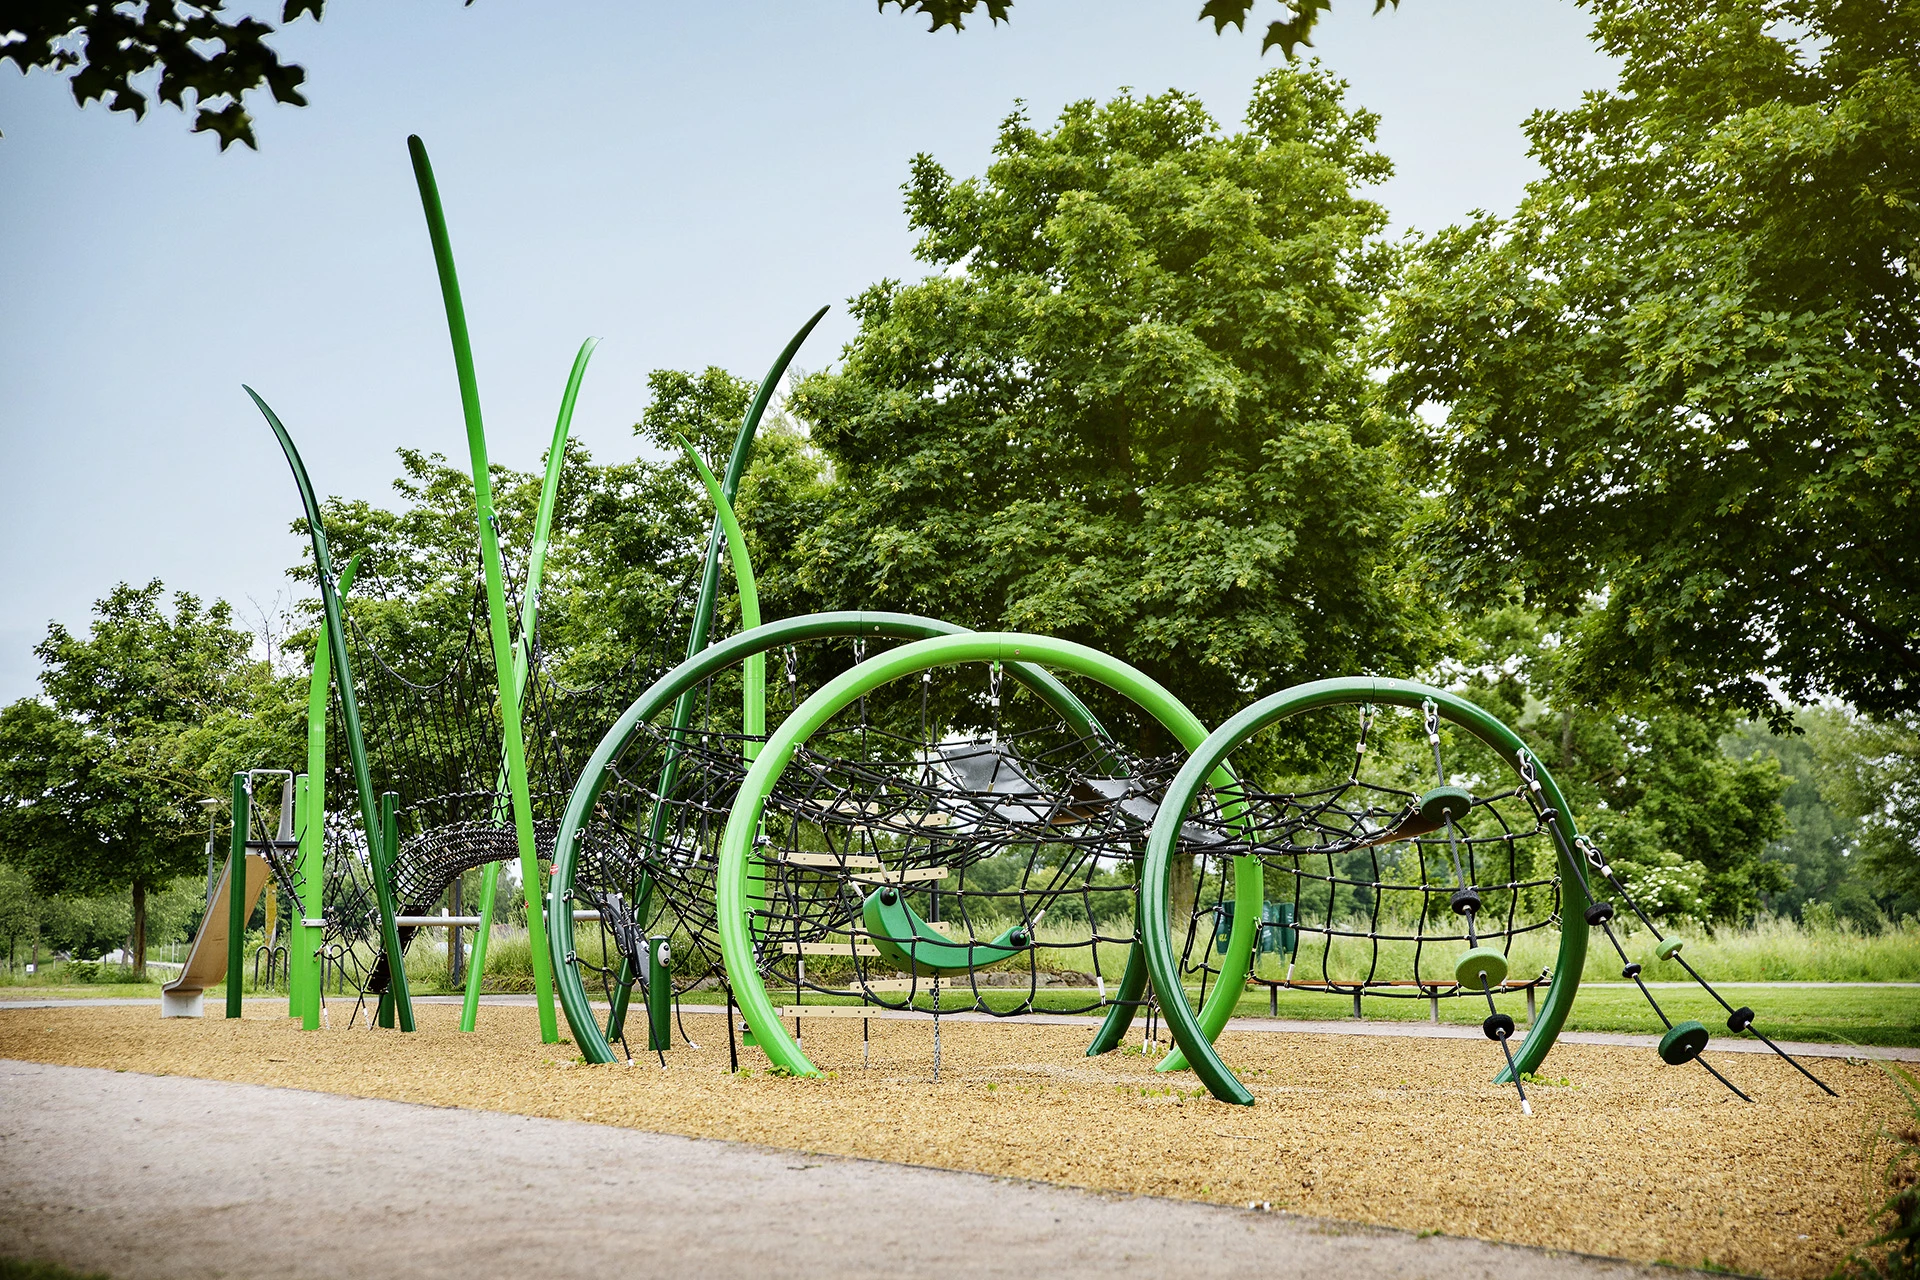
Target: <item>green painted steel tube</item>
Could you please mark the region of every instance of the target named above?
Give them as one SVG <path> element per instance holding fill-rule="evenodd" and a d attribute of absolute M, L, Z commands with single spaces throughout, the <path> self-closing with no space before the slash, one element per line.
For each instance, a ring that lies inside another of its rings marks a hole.
<path fill-rule="evenodd" d="M 331 686 L 331 650 L 323 635 L 314 652 L 308 699 L 306 775 L 299 794 L 300 822 L 298 865 L 301 919 L 291 932 L 289 968 L 290 997 L 297 981 L 299 994 L 291 1015 L 301 1018 L 303 1030 L 319 1030 L 322 974 L 318 952 L 323 941 L 324 929 L 304 922 L 323 918 L 324 906 L 326 726 L 327 693 Z M 362 557 L 356 552 L 340 575 L 336 592 L 343 597 L 349 593 Z"/>
<path fill-rule="evenodd" d="M 917 640 L 970 633 L 954 624 L 911 615 L 877 612 L 850 611 L 807 615 L 770 623 L 727 639 L 687 659 L 640 695 L 607 731 L 578 777 L 556 837 L 555 870 L 549 893 L 549 911 L 557 917 L 572 910 L 572 888 L 587 823 L 606 784 L 608 766 L 641 727 L 678 702 L 682 695 L 716 672 L 743 661 L 746 656 L 787 645 L 828 638 L 865 636 Z M 556 972 L 560 1000 L 582 1056 L 594 1064 L 617 1061 L 607 1036 L 593 1016 L 588 994 L 575 969 L 563 953 Z M 1106 738 L 1105 731 L 1071 691 L 1043 668 L 1014 663 L 1008 671 L 1082 733 Z"/>
<path fill-rule="evenodd" d="M 745 473 L 758 427 L 792 358 L 829 308 L 823 306 L 794 334 L 765 374 L 738 430 L 720 488 L 730 508 Z M 687 650 L 689 660 L 706 647 L 718 598 L 719 571 L 724 529 L 718 508 L 709 535 Z M 608 1039 L 619 1037 L 635 976 L 624 959 L 613 995 L 606 1031 Z M 663 796 L 672 790 L 679 764 L 678 752 L 670 747 L 656 791 Z M 689 691 L 675 706 L 672 724 L 674 738 L 692 721 L 693 695 Z M 650 847 L 656 847 L 664 837 L 663 811 L 657 811 L 648 836 Z M 644 896 L 634 904 L 636 917 L 644 917 L 648 904 Z M 556 969 L 563 950 L 556 941 Z"/>
<path fill-rule="evenodd" d="M 530 673 L 534 640 L 537 633 L 540 592 L 567 442 L 576 401 L 588 364 L 600 340 L 589 336 L 576 353 L 564 391 L 548 453 L 530 552 L 518 634 L 514 650 L 513 679 L 523 697 Z M 499 863 L 489 862 L 483 872 L 480 919 L 468 968 L 460 1025 L 463 1033 L 475 1030 L 498 887 Z M 510 790 L 504 757 L 496 785 L 496 794 Z M 461 945 L 458 928 L 449 935 L 449 947 Z"/>
<path fill-rule="evenodd" d="M 761 625 L 757 586 L 744 536 L 731 503 L 718 481 L 689 441 L 680 436 L 680 445 L 698 473 L 713 502 L 725 535 L 736 579 L 741 611 L 741 631 L 753 630 Z M 743 753 L 749 762 L 757 755 L 760 744 L 752 740 L 765 733 L 765 695 L 764 654 L 756 653 L 746 659 L 743 665 Z"/>
<path fill-rule="evenodd" d="M 225 1017 L 235 1019 L 242 1017 L 244 958 L 243 954 L 246 920 L 245 900 L 247 827 L 250 817 L 250 792 L 247 773 L 237 771 L 232 777 L 232 813 L 228 876 L 228 954 Z"/>
<path fill-rule="evenodd" d="M 379 803 L 382 840 L 372 853 L 372 860 L 384 864 L 386 877 L 391 881 L 399 843 L 398 828 L 398 794 L 389 790 L 381 794 Z M 393 984 L 390 980 L 387 990 L 381 993 L 376 1010 L 376 1024 L 384 1028 L 393 1028 L 395 1004 Z"/>
<path fill-rule="evenodd" d="M 486 583 L 490 634 L 500 701 L 503 745 L 528 915 L 529 943 L 543 1044 L 558 1041 L 552 989 L 552 966 L 545 922 L 540 911 L 540 873 L 527 783 L 519 688 L 514 687 L 513 660 L 496 518 L 493 508 L 487 445 L 464 309 L 441 202 L 423 141 L 410 135 L 408 145 L 432 243 L 454 356 L 468 440 L 476 503 L 476 519 Z"/>
<path fill-rule="evenodd" d="M 289 929 L 288 972 L 289 1017 L 301 1020 L 303 1030 L 317 1029 L 307 1025 L 309 999 L 317 996 L 317 956 L 313 945 L 321 931 L 306 924 L 306 920 L 317 916 L 312 904 L 320 886 L 309 884 L 311 867 L 321 865 L 310 858 L 306 833 L 311 806 L 309 774 L 303 772 L 294 779 L 296 836 L 299 846 L 296 856 L 295 878 L 300 890 L 291 905 L 296 914 Z"/>
<path fill-rule="evenodd" d="M 735 998 L 770 1062 L 796 1075 L 820 1075 L 779 1018 L 758 971 L 748 911 L 747 884 L 748 862 L 769 794 L 800 745 L 850 702 L 886 683 L 927 668 L 971 662 L 997 661 L 1065 670 L 1095 680 L 1128 697 L 1156 719 L 1189 751 L 1206 739 L 1205 726 L 1166 689 L 1127 664 L 1090 647 L 1055 638 L 1013 633 L 963 633 L 914 642 L 870 659 L 826 684 L 792 713 L 773 734 L 742 785 L 723 836 L 716 880 L 716 915 L 722 955 Z"/>
<path fill-rule="evenodd" d="M 663 1051 L 671 1047 L 671 1026 L 672 1000 L 671 979 L 667 961 L 669 938 L 656 936 L 647 939 L 648 962 L 647 1000 L 649 1020 L 648 1049 L 655 1051 Z"/>
<path fill-rule="evenodd" d="M 1246 1105 L 1254 1098 L 1219 1057 L 1212 1044 L 1221 1027 L 1205 1023 L 1187 1004 L 1167 921 L 1172 860 L 1182 821 L 1202 789 L 1239 746 L 1276 721 L 1319 707 L 1359 701 L 1418 708 L 1430 699 L 1443 719 L 1467 730 L 1518 771 L 1524 757 L 1539 783 L 1543 803 L 1556 811 L 1559 819 L 1550 828 L 1562 865 L 1561 943 L 1546 1002 L 1513 1058 L 1519 1072 L 1533 1071 L 1545 1057 L 1568 1014 L 1585 957 L 1588 931 L 1582 914 L 1587 904 L 1572 842 L 1577 836 L 1567 804 L 1552 776 L 1509 728 L 1474 704 L 1454 694 L 1414 682 L 1372 677 L 1349 677 L 1312 682 L 1281 691 L 1248 706 L 1212 733 L 1192 754 L 1170 786 L 1152 830 L 1141 887 L 1140 928 L 1150 978 L 1182 1056 L 1217 1099 Z M 1218 990 L 1237 994 L 1244 986 L 1248 969 L 1223 964 Z M 1248 914 L 1236 898 L 1236 916 Z"/>
<path fill-rule="evenodd" d="M 341 716 L 366 839 L 370 850 L 377 846 L 381 833 L 345 635 L 344 621 L 319 505 L 302 460 L 290 436 L 276 414 L 251 387 L 244 387 L 270 425 L 292 470 L 307 517 L 325 623 L 327 643 L 331 651 L 341 703 Z M 410 1033 L 415 1027 L 395 918 L 397 910 L 383 861 L 370 858 L 384 954 L 388 960 L 400 1029 Z"/>

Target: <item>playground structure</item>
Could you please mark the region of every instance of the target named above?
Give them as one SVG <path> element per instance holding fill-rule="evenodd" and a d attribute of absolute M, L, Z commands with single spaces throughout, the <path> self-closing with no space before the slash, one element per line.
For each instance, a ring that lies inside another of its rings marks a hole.
<path fill-rule="evenodd" d="M 1729 1031 L 1767 1039 L 1664 939 L 1574 817 L 1550 772 L 1511 729 L 1454 692 L 1375 676 L 1321 681 L 1265 696 L 1212 733 L 1165 688 L 1114 657 L 1055 637 L 970 631 L 936 619 L 854 610 L 764 622 L 734 502 L 774 388 L 825 308 L 798 331 L 761 381 L 720 477 L 686 447 L 715 510 L 692 609 L 661 620 L 656 645 L 594 689 L 564 688 L 540 639 L 539 593 L 567 436 L 593 341 L 579 350 L 560 405 L 528 561 L 517 577 L 502 557 L 473 363 L 445 219 L 423 145 L 409 140 L 436 261 L 467 426 L 478 538 L 463 635 L 424 638 L 372 627 L 349 600 L 361 557 L 335 577 L 321 510 L 289 432 L 252 389 L 292 468 L 307 517 L 324 619 L 310 686 L 307 770 L 285 782 L 278 828 L 253 835 L 253 775 L 235 775 L 232 854 L 186 968 L 164 997 L 168 1014 L 199 1012 L 198 993 L 225 973 L 229 1016 L 239 1016 L 244 923 L 269 883 L 297 905 L 287 959 L 290 1010 L 309 1030 L 323 1024 L 323 967 L 349 978 L 376 1026 L 413 1029 L 404 952 L 423 927 L 477 927 L 461 1025 L 474 1029 L 502 862 L 519 862 L 543 1041 L 558 1039 L 554 995 L 587 1062 L 635 1061 L 628 1020 L 636 995 L 646 1010 L 644 1047 L 665 1062 L 679 1001 L 695 986 L 723 987 L 732 1062 L 737 1006 L 749 1038 L 783 1074 L 818 1074 L 801 1045 L 805 1019 L 925 1016 L 937 1077 L 942 1015 L 1092 1014 L 1089 1055 L 1115 1050 L 1136 1018 L 1164 1019 L 1174 1045 L 1159 1070 L 1192 1069 L 1216 1099 L 1254 1100 L 1212 1046 L 1250 985 L 1366 998 L 1485 1003 L 1482 1027 L 1519 1099 L 1565 1023 L 1597 928 L 1667 1029 L 1658 1054 L 1668 1064 L 1695 1062 L 1745 1098 L 1705 1057 L 1705 1026 L 1666 1018 L 1612 925 L 1617 898 L 1727 1011 Z M 484 872 L 479 916 L 430 915 L 451 884 L 473 867 Z M 723 556 L 732 562 L 741 630 L 713 640 Z M 1514 950 L 1551 940 L 1554 960 L 1532 976 L 1514 972 Z M 353 808 L 328 811 L 328 794 L 351 795 Z M 1527 1002 L 1525 1035 L 1508 1008 Z"/>

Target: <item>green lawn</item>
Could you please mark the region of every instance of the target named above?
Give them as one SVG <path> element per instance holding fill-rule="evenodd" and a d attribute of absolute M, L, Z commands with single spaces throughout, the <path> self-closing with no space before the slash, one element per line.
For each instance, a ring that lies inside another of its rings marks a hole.
<path fill-rule="evenodd" d="M 1755 1025 L 1777 1040 L 1888 1046 L 1920 1046 L 1920 988 L 1857 984 L 1837 987 L 1726 986 L 1722 992 L 1734 1005 L 1749 1004 L 1757 1011 Z M 1565 1030 L 1655 1034 L 1663 1028 L 1636 988 L 1595 984 L 1581 988 Z M 1698 1019 L 1717 1035 L 1727 1035 L 1724 1010 L 1700 989 L 1656 988 L 1652 993 L 1672 1020 Z M 1351 997 L 1287 991 L 1279 999 L 1279 1017 L 1297 1020 L 1335 1020 L 1351 1018 Z M 1367 1020 L 1426 1021 L 1431 1015 L 1427 1000 L 1367 999 L 1362 1003 Z M 1439 1003 L 1442 1022 L 1476 1026 L 1484 1015 L 1485 1003 L 1443 998 Z M 1085 1002 L 1092 992 L 1071 989 L 1039 992 L 1034 1004 L 1043 1011 Z M 1239 1017 L 1268 1017 L 1269 999 L 1262 989 L 1243 998 L 1235 1010 Z M 1501 996 L 1498 1006 L 1525 1026 L 1526 1010 L 1524 995 Z M 986 993 L 987 1003 L 1004 1011 L 1018 1003 L 1018 994 Z M 687 996 L 688 1003 L 717 1004 L 723 998 L 715 991 Z M 806 1003 L 853 1004 L 853 999 L 814 996 Z M 771 992 L 776 1005 L 792 1005 L 792 994 Z"/>

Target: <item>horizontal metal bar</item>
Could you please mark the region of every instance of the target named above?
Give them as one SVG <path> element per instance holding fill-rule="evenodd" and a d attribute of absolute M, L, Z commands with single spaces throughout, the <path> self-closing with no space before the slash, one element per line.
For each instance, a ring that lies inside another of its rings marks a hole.
<path fill-rule="evenodd" d="M 887 884 L 892 883 L 913 883 L 946 879 L 950 874 L 947 867 L 922 867 L 893 871 L 865 872 L 852 875 L 850 879 L 857 883 Z"/>
<path fill-rule="evenodd" d="M 781 865 L 848 871 L 870 870 L 879 871 L 883 869 L 883 863 L 878 857 L 867 855 L 838 855 L 830 853 L 800 852 L 790 852 L 775 861 Z"/>
<path fill-rule="evenodd" d="M 779 1009 L 779 1015 L 783 1018 L 871 1018 L 877 1016 L 885 1016 L 889 1018 L 933 1018 L 931 1011 L 913 1010 L 900 1010 L 863 1006 L 848 1006 L 816 1005 L 812 1006 L 786 1006 Z"/>
<path fill-rule="evenodd" d="M 808 956 L 806 955 L 878 958 L 881 954 L 878 948 L 868 944 L 857 944 L 821 942 L 798 943 L 786 942 L 780 944 L 781 954 Z"/>

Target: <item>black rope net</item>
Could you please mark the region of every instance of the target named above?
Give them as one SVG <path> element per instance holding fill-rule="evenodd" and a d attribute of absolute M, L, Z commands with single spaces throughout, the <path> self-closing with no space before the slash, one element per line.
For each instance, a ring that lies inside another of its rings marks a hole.
<path fill-rule="evenodd" d="M 1179 757 L 1132 750 L 1120 743 L 1157 740 L 1136 709 L 1097 690 L 1081 691 L 1107 731 L 1074 725 L 1006 671 L 976 663 L 906 677 L 847 707 L 806 742 L 784 770 L 768 802 L 749 888 L 759 973 L 776 1000 L 857 1002 L 880 1009 L 1011 1014 L 1033 1011 L 1089 1012 L 1114 1003 L 1134 935 L 1133 905 L 1146 834 Z M 758 739 L 741 733 L 741 671 L 735 668 L 698 688 L 692 716 L 677 730 L 667 712 L 637 731 L 614 761 L 585 838 L 574 896 L 602 917 L 570 957 L 588 991 L 610 1001 L 609 1040 L 623 1032 L 624 987 L 639 968 L 646 936 L 670 936 L 676 992 L 725 981 L 713 908 L 718 848 Z M 888 641 L 833 640 L 773 651 L 766 658 L 767 725 L 775 726 L 815 689 Z"/>
<path fill-rule="evenodd" d="M 358 585 L 343 610 L 362 732 L 375 794 L 394 792 L 397 839 L 389 864 L 396 916 L 432 914 L 455 882 L 470 869 L 519 859 L 485 586 L 477 561 L 456 588 L 404 598 L 381 598 Z M 531 639 L 521 695 L 521 726 L 537 856 L 541 867 L 551 866 L 553 834 L 579 769 L 619 710 L 684 653 L 687 624 L 682 595 L 667 606 L 642 641 L 628 645 L 615 661 L 578 661 L 572 652 L 549 650 L 539 629 Z M 378 904 L 336 683 L 328 727 L 326 903 L 323 958 L 336 988 L 376 996 L 391 985 L 381 941 Z M 506 584 L 509 617 L 519 619 L 518 584 L 510 576 Z M 407 949 L 421 929 L 401 928 L 400 944 Z M 587 676 L 570 684 L 569 673 Z"/>
<path fill-rule="evenodd" d="M 1560 904 L 1557 856 L 1546 808 L 1530 784 L 1478 739 L 1423 709 L 1347 704 L 1304 713 L 1272 727 L 1235 753 L 1239 784 L 1209 792 L 1182 828 L 1187 835 L 1176 857 L 1169 910 L 1184 979 L 1202 1001 L 1218 979 L 1235 915 L 1233 859 L 1254 855 L 1262 866 L 1263 902 L 1256 934 L 1254 980 L 1275 989 L 1295 988 L 1367 998 L 1434 999 L 1483 996 L 1457 980 L 1456 964 L 1469 948 L 1500 950 L 1512 976 L 1495 984 L 1496 993 L 1543 984 L 1557 942 Z"/>

